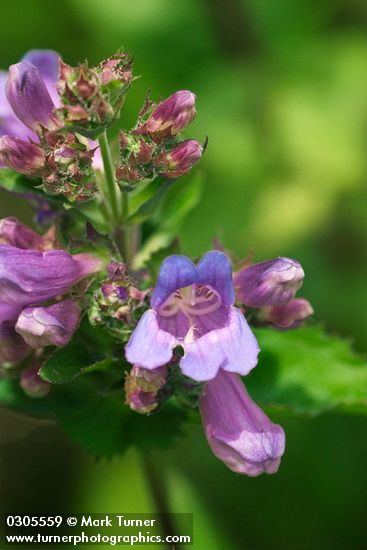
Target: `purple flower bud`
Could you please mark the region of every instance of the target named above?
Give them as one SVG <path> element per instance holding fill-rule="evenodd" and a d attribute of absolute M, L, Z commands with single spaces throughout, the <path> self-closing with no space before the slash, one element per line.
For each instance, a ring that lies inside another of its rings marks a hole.
<path fill-rule="evenodd" d="M 190 124 L 196 115 L 196 110 L 195 106 L 196 96 L 191 92 L 187 90 L 182 90 L 176 92 L 160 103 L 153 111 L 148 119 L 137 131 L 139 133 L 152 135 L 152 137 L 156 135 L 164 137 L 171 135 L 174 136 Z"/>
<path fill-rule="evenodd" d="M 24 141 L 16 137 L 6 136 L 2 136 L 0 139 L 0 163 L 16 171 L 29 176 L 42 176 L 45 163 L 45 156 L 41 147 L 35 143 Z"/>
<path fill-rule="evenodd" d="M 153 411 L 159 404 L 157 394 L 159 390 L 163 387 L 166 382 L 167 376 L 167 367 L 163 366 L 158 368 L 153 371 L 149 371 L 138 366 L 134 366 L 126 377 L 125 384 L 125 402 L 133 410 L 142 414 L 147 414 Z"/>
<path fill-rule="evenodd" d="M 314 311 L 310 303 L 306 299 L 298 298 L 299 299 L 294 299 L 283 305 L 278 305 L 270 307 L 264 308 L 263 315 L 265 320 L 281 328 L 286 328 L 295 327 L 314 313 Z"/>
<path fill-rule="evenodd" d="M 15 365 L 24 359 L 29 353 L 30 349 L 23 339 L 15 332 L 13 322 L 9 321 L 9 322 L 3 321 L 5 322 L 0 322 L 0 366 L 11 366 Z"/>
<path fill-rule="evenodd" d="M 38 375 L 39 365 L 37 366 L 31 366 L 23 370 L 21 373 L 20 385 L 24 391 L 29 397 L 33 397 L 37 398 L 44 397 L 50 392 L 51 386 L 48 382 L 45 381 Z"/>
<path fill-rule="evenodd" d="M 67 299 L 52 305 L 43 307 L 26 307 L 21 313 L 16 324 L 15 329 L 23 338 L 28 345 L 36 349 L 52 345 L 61 347 L 67 344 L 71 339 L 79 322 L 80 312 L 79 306 L 72 299 Z"/>
<path fill-rule="evenodd" d="M 0 219 L 0 244 L 7 244 L 22 249 L 30 249 L 43 251 L 50 248 L 50 241 L 48 236 L 42 237 L 27 226 L 21 223 L 14 217 Z"/>
<path fill-rule="evenodd" d="M 197 140 L 187 140 L 178 144 L 173 150 L 168 153 L 163 153 L 157 156 L 154 161 L 158 173 L 163 176 L 172 178 L 179 177 L 188 173 L 191 169 L 200 159 L 203 153 L 203 147 Z"/>
<path fill-rule="evenodd" d="M 200 409 L 205 433 L 209 444 L 214 454 L 228 466 L 232 471 L 250 476 L 256 476 L 264 472 L 270 474 L 277 472 L 285 447 L 285 435 L 281 426 L 272 423 L 265 414 L 250 397 L 243 383 L 238 375 L 220 370 L 215 378 L 207 382 L 200 401 Z"/>
<path fill-rule="evenodd" d="M 10 66 L 6 84 L 6 96 L 14 112 L 21 121 L 34 132 L 38 131 L 43 127 L 50 131 L 58 129 L 61 125 L 54 113 L 54 105 L 44 82 L 37 67 L 26 61 Z"/>
<path fill-rule="evenodd" d="M 285 304 L 294 297 L 297 291 L 302 285 L 304 277 L 304 272 L 300 264 L 295 260 L 284 257 L 266 261 L 243 268 L 234 275 L 234 282 L 239 300 L 244 304 L 253 307 L 260 307 L 268 305 L 278 305 Z"/>

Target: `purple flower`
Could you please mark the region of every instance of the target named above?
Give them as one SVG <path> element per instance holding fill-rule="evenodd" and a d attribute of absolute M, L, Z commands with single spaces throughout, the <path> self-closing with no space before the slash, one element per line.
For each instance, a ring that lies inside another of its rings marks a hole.
<path fill-rule="evenodd" d="M 235 300 L 231 264 L 224 252 L 212 251 L 204 255 L 196 267 L 186 256 L 173 255 L 166 258 L 161 266 L 156 286 L 151 299 L 152 308 L 145 313 L 130 338 L 125 350 L 127 360 L 131 363 L 150 370 L 168 363 L 172 357 L 174 347 L 181 345 L 185 353 L 180 362 L 182 372 L 197 381 L 214 379 L 220 369 L 245 375 L 256 366 L 259 349 L 257 342 L 242 313 L 233 306 Z"/>
<path fill-rule="evenodd" d="M 4 305 L 0 304 L 0 367 L 4 365 L 15 365 L 24 359 L 29 353 L 30 349 L 23 339 L 15 332 L 13 322 L 5 321 L 1 316 Z M 11 314 L 9 317 L 13 317 Z"/>
<path fill-rule="evenodd" d="M 12 136 L 5 135 L 0 138 L 0 165 L 4 165 L 16 171 L 29 176 L 43 176 L 45 161 L 46 160 L 44 152 L 40 146 L 32 142 L 23 140 Z"/>
<path fill-rule="evenodd" d="M 55 106 L 45 84 L 37 67 L 27 61 L 20 61 L 22 62 L 10 66 L 6 84 L 6 95 L 7 99 L 18 119 L 35 133 L 38 133 L 43 128 L 53 132 L 60 127 L 60 123 L 54 113 Z"/>
<path fill-rule="evenodd" d="M 138 129 L 138 133 L 148 134 L 153 137 L 161 135 L 174 136 L 190 124 L 196 115 L 196 110 L 195 106 L 196 96 L 190 91 L 186 90 L 182 90 L 176 92 L 160 103 L 153 111 L 146 122 Z"/>
<path fill-rule="evenodd" d="M 7 245 L 0 245 L 0 303 L 17 306 L 23 306 L 46 301 L 64 293 L 73 285 L 86 275 L 97 270 L 100 265 L 100 261 L 88 254 L 81 254 L 73 256 L 63 250 L 54 250 L 43 252 L 35 250 L 26 250 Z"/>
<path fill-rule="evenodd" d="M 199 161 L 203 153 L 204 148 L 197 140 L 187 140 L 178 144 L 173 150 L 168 153 L 163 153 L 157 156 L 154 161 L 158 173 L 163 176 L 173 178 L 182 176 L 189 172 L 194 165 Z"/>
<path fill-rule="evenodd" d="M 52 345 L 60 347 L 65 346 L 70 340 L 79 322 L 80 312 L 80 307 L 72 299 L 66 299 L 49 306 L 38 306 L 28 307 L 24 309 L 19 316 L 16 324 L 15 329 L 23 338 L 28 345 L 36 349 Z"/>
<path fill-rule="evenodd" d="M 232 471 L 250 476 L 256 476 L 262 473 L 272 474 L 277 472 L 285 447 L 285 435 L 281 426 L 273 424 L 265 414 L 250 397 L 240 378 L 235 374 L 223 371 L 219 371 L 216 378 L 206 383 L 205 388 L 200 400 L 200 408 L 205 434 L 213 453 L 229 467 Z"/>
<path fill-rule="evenodd" d="M 33 365 L 29 367 L 22 370 L 21 375 L 20 381 L 20 385 L 24 391 L 29 397 L 33 397 L 38 398 L 45 397 L 49 392 L 51 388 L 50 384 L 42 379 L 38 374 L 39 369 L 39 365 Z"/>
<path fill-rule="evenodd" d="M 14 246 L 21 249 L 30 249 L 43 251 L 52 248 L 54 238 L 51 234 L 47 233 L 43 236 L 39 235 L 27 226 L 21 223 L 14 217 L 9 217 L 7 218 L 0 219 L 0 244 L 5 244 Z"/>
<path fill-rule="evenodd" d="M 302 285 L 304 277 L 304 272 L 300 264 L 295 260 L 287 258 L 276 258 L 278 259 L 269 260 L 246 267 L 235 273 L 234 280 L 237 296 L 243 304 L 256 308 L 264 306 L 277 305 L 285 304 L 294 297 L 297 291 Z"/>
<path fill-rule="evenodd" d="M 264 308 L 263 315 L 265 320 L 281 328 L 294 328 L 314 313 L 314 311 L 310 303 L 306 299 L 299 298 L 291 300 L 286 304 L 269 307 Z"/>

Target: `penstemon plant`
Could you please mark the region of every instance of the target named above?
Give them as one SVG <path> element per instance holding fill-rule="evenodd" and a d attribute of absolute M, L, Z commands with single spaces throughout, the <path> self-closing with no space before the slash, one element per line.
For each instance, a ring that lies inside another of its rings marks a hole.
<path fill-rule="evenodd" d="M 196 95 L 184 89 L 155 104 L 148 94 L 132 129 L 122 131 L 112 141 L 106 132 L 115 125 L 134 79 L 132 58 L 122 50 L 93 68 L 86 63 L 71 68 L 54 51 L 33 50 L 1 76 L 0 185 L 6 191 L 27 199 L 34 209 L 38 233 L 11 216 L 0 221 L 0 403 L 24 413 L 57 419 L 71 438 L 96 454 L 110 456 L 132 445 L 167 444 L 184 423 L 201 414 L 204 432 L 213 453 L 235 472 L 250 476 L 277 472 L 285 447 L 285 434 L 251 398 L 241 378 L 251 373 L 246 384 L 256 399 L 271 410 L 313 414 L 334 408 L 359 408 L 365 401 L 367 378 L 364 362 L 353 355 L 346 344 L 325 335 L 317 325 L 301 326 L 314 311 L 307 300 L 296 296 L 305 274 L 299 262 L 284 256 L 254 264 L 249 257 L 239 261 L 217 243 L 196 262 L 181 254 L 175 234 L 184 216 L 198 203 L 200 178 L 195 168 L 207 145 L 180 135 L 196 116 Z"/>

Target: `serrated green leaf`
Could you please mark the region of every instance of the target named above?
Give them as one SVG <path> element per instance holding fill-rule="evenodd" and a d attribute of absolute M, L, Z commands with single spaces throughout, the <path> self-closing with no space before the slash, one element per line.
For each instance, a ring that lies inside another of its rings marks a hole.
<path fill-rule="evenodd" d="M 281 331 L 269 329 L 256 329 L 255 333 L 261 348 L 259 364 L 250 375 L 245 378 L 245 382 L 253 398 L 260 403 L 296 413 L 307 414 L 317 414 L 332 410 L 367 413 L 367 361 L 353 352 L 349 342 L 326 334 L 320 326 L 311 326 L 288 331 Z"/>
<path fill-rule="evenodd" d="M 21 174 L 10 169 L 6 168 L 0 168 L 0 187 L 8 191 L 18 193 L 35 192 L 35 186 L 40 184 L 40 180 L 32 180 Z"/>
<path fill-rule="evenodd" d="M 107 335 L 98 328 L 91 327 L 88 322 L 84 322 L 69 344 L 56 350 L 46 361 L 41 368 L 39 374 L 45 380 L 53 384 L 63 384 L 72 380 L 85 372 L 107 369 L 114 362 L 109 353 L 108 343 L 106 339 Z"/>

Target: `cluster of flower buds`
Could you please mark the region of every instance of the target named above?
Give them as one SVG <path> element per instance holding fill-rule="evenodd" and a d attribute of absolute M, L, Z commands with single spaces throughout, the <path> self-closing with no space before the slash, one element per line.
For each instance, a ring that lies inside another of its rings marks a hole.
<path fill-rule="evenodd" d="M 300 264 L 295 260 L 282 257 L 243 267 L 234 276 L 234 282 L 238 299 L 243 305 L 259 309 L 258 321 L 271 323 L 281 328 L 293 328 L 314 313 L 312 307 L 308 300 L 295 298 L 296 293 L 303 284 L 304 272 Z"/>
<path fill-rule="evenodd" d="M 111 261 L 107 268 L 107 272 L 108 278 L 103 281 L 99 284 L 98 289 L 94 291 L 93 299 L 89 308 L 89 318 L 91 323 L 106 326 L 120 339 L 126 340 L 141 314 L 148 308 L 147 302 L 149 290 L 140 290 L 136 285 L 135 281 L 128 275 L 125 264 L 117 261 Z"/>
<path fill-rule="evenodd" d="M 162 366 L 152 371 L 135 366 L 133 366 L 130 372 L 126 375 L 125 384 L 125 403 L 133 410 L 142 414 L 146 414 L 150 413 L 157 408 L 160 403 L 159 394 L 160 390 L 164 387 L 167 379 L 167 366 Z"/>
<path fill-rule="evenodd" d="M 61 61 L 60 66 L 60 77 L 58 87 L 61 99 L 62 105 L 57 111 L 65 126 L 78 132 L 87 137 L 94 139 L 106 128 L 112 124 L 118 115 L 126 93 L 132 81 L 132 58 L 126 52 L 119 52 L 95 67 L 89 67 L 87 62 L 76 67 L 72 67 Z"/>
<path fill-rule="evenodd" d="M 196 97 L 191 91 L 183 90 L 175 93 L 156 106 L 147 99 L 138 119 L 137 126 L 130 134 L 120 133 L 120 161 L 116 168 L 116 178 L 121 187 L 127 190 L 135 189 L 136 183 L 159 176 L 174 178 L 187 174 L 200 159 L 205 148 L 197 141 L 192 139 L 179 142 L 176 135 L 193 121 L 196 113 L 195 103 Z"/>
<path fill-rule="evenodd" d="M 13 116 L 19 125 L 23 124 L 25 128 L 21 134 L 28 134 L 28 141 L 17 136 L 4 134 L 0 139 L 0 163 L 29 177 L 42 178 L 44 190 L 50 194 L 63 194 L 70 202 L 87 200 L 95 194 L 96 190 L 95 176 L 92 167 L 95 148 L 89 147 L 88 140 L 81 139 L 74 133 L 65 133 L 62 122 L 57 118 L 54 101 L 59 102 L 60 98 L 51 97 L 51 93 L 55 96 L 56 79 L 52 86 L 49 80 L 49 69 L 44 78 L 39 68 L 28 61 L 23 61 L 10 67 L 6 82 L 6 94 L 9 105 L 13 112 Z M 43 56 L 40 67 L 53 67 L 52 73 L 56 72 L 58 57 L 52 52 Z M 32 56 L 32 60 L 40 62 L 39 56 Z M 7 129 L 12 130 L 11 125 Z"/>

